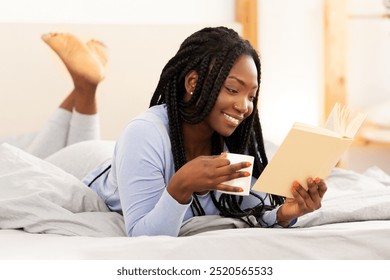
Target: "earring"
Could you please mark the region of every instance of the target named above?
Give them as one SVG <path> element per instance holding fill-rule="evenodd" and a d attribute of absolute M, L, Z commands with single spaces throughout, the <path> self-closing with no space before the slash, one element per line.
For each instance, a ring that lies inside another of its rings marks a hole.
<path fill-rule="evenodd" d="M 193 95 L 193 92 L 192 91 L 188 94 Z"/>

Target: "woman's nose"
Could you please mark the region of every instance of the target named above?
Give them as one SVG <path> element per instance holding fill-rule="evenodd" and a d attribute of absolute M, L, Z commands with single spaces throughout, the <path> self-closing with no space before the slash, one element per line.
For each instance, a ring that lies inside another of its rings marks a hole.
<path fill-rule="evenodd" d="M 242 100 L 242 101 L 234 103 L 233 108 L 238 111 L 242 113 L 246 113 L 248 110 L 248 102 L 244 100 Z"/>

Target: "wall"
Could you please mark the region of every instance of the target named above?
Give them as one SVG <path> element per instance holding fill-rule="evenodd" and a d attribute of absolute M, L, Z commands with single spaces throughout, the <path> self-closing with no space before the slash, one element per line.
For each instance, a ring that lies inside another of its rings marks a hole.
<path fill-rule="evenodd" d="M 294 122 L 302 122 L 316 125 L 320 123 L 322 106 L 323 84 L 322 74 L 323 68 L 323 13 L 321 0 L 298 0 L 294 1 L 282 0 L 259 0 L 259 45 L 262 62 L 262 75 L 260 105 L 260 109 L 264 134 L 276 143 L 280 143 Z"/>
<path fill-rule="evenodd" d="M 191 24 L 223 22 L 225 21 L 230 22 L 234 19 L 234 0 L 130 0 L 20 0 L 0 0 L 0 21 L 5 22 L 28 22 L 51 23 L 110 23 L 153 24 L 163 24 L 184 23 Z"/>

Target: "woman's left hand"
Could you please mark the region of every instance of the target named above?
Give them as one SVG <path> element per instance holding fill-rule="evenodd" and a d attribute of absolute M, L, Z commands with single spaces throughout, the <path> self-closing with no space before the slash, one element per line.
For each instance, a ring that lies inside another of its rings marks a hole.
<path fill-rule="evenodd" d="M 279 209 L 277 213 L 277 223 L 283 226 L 288 226 L 291 221 L 298 217 L 303 215 L 314 211 L 320 208 L 322 199 L 327 189 L 326 183 L 322 179 L 318 178 L 314 179 L 310 178 L 307 180 L 308 190 L 305 190 L 298 182 L 294 182 L 292 189 L 292 193 L 294 198 L 286 198 L 285 202 Z"/>

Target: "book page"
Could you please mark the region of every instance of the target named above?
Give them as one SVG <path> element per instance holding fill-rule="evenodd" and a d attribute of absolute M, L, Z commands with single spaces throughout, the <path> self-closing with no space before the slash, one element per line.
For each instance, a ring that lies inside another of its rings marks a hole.
<path fill-rule="evenodd" d="M 339 116 L 340 104 L 338 103 L 336 103 L 333 108 L 331 112 L 328 117 L 327 121 L 325 123 L 324 127 L 335 132 L 340 133 L 341 130 L 339 122 Z"/>
<path fill-rule="evenodd" d="M 350 122 L 345 132 L 345 135 L 350 138 L 354 138 L 364 122 L 367 116 L 367 114 L 363 113 L 358 113 Z"/>
<path fill-rule="evenodd" d="M 350 109 L 346 106 L 342 106 L 338 103 L 336 103 L 331 112 L 324 126 L 326 128 L 336 132 L 343 137 L 354 138 L 362 125 L 365 119 L 367 114 L 359 113 L 352 113 Z"/>

